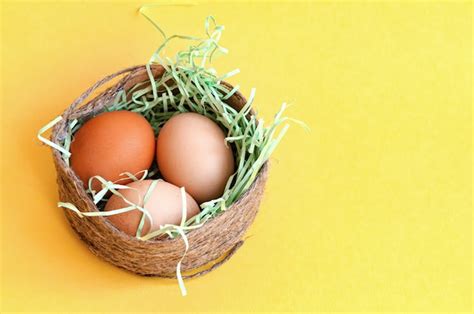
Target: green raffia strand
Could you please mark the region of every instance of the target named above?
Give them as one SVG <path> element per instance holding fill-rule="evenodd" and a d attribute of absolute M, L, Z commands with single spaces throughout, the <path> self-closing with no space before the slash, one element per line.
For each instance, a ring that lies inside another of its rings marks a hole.
<path fill-rule="evenodd" d="M 138 190 L 125 185 L 121 185 L 114 182 L 108 181 L 100 176 L 94 176 L 89 179 L 87 192 L 91 194 L 93 198 L 94 203 L 99 207 L 99 202 L 104 201 L 104 197 L 109 191 L 113 194 L 121 198 L 128 205 L 126 211 L 130 211 L 136 209 L 142 212 L 150 221 L 151 224 L 153 221 L 151 214 L 143 207 L 130 201 L 121 194 L 118 190 L 123 189 L 127 189 L 134 190 L 137 194 L 137 198 L 139 201 L 140 197 Z M 114 215 L 110 213 L 113 213 L 117 211 L 117 215 L 121 209 L 116 209 L 118 210 L 94 212 L 94 216 L 107 216 Z M 102 186 L 102 190 L 96 193 L 96 192 L 92 190 L 92 183 L 94 179 L 99 181 Z M 128 173 L 127 173 L 123 173 L 131 177 L 137 177 Z M 140 179 L 138 180 L 143 180 L 145 177 L 145 175 Z M 90 213 L 81 213 L 85 215 Z M 122 179 L 116 180 L 118 181 Z M 104 202 L 101 203 L 104 204 Z"/>
<path fill-rule="evenodd" d="M 153 180 L 149 187 L 148 188 L 143 200 L 143 204 L 142 207 L 144 208 L 156 186 L 158 182 L 158 180 Z M 142 213 L 142 216 L 140 220 L 139 225 L 136 232 L 136 237 L 139 238 L 141 237 L 142 231 L 144 226 L 146 215 L 145 213 Z"/>
<path fill-rule="evenodd" d="M 185 112 L 196 112 L 205 116 L 216 122 L 227 134 L 226 145 L 232 145 L 236 154 L 236 172 L 229 178 L 223 194 L 220 198 L 200 204 L 201 212 L 178 226 L 169 225 L 161 226 L 161 229 L 141 236 L 145 216 L 149 215 L 144 206 L 139 206 L 125 200 L 129 206 L 122 210 L 138 209 L 143 212 L 136 238 L 147 240 L 164 234 L 174 237 L 197 228 L 231 206 L 253 183 L 260 169 L 270 156 L 288 129 L 288 122 L 295 122 L 307 128 L 302 122 L 282 116 L 288 104 L 283 103 L 270 125 L 264 126 L 263 119 L 246 118 L 252 107 L 255 96 L 255 89 L 252 89 L 247 102 L 239 112 L 224 102 L 239 90 L 238 84 L 230 91 L 220 82 L 239 73 L 238 69 L 217 77 L 216 70 L 207 66 L 216 53 L 226 54 L 228 50 L 218 44 L 225 27 L 217 24 L 212 16 L 205 18 L 205 38 L 189 36 L 175 35 L 168 37 L 154 21 L 141 8 L 139 12 L 147 18 L 164 37 L 164 41 L 152 56 L 146 67 L 150 81 L 138 83 L 127 92 L 123 90 L 119 91 L 113 101 L 106 107 L 105 111 L 127 110 L 141 114 L 148 120 L 157 134 L 162 126 L 173 116 Z M 50 142 L 41 135 L 62 118 L 58 117 L 37 133 L 40 140 L 60 151 L 64 159 L 67 163 L 70 155 L 69 148 L 73 134 L 80 126 L 82 121 L 70 121 L 68 134 L 61 146 Z M 97 193 L 89 188 L 89 192 L 101 211 L 106 201 L 105 195 L 109 191 L 123 198 L 118 190 L 124 188 L 117 183 L 109 182 L 99 177 L 95 177 L 102 183 L 103 189 Z M 180 51 L 171 59 L 161 55 L 168 43 L 175 39 L 183 39 L 193 42 L 187 49 Z M 156 169 L 146 173 L 140 178 L 128 173 L 124 179 L 142 180 L 146 178 L 158 178 Z M 166 69 L 161 78 L 154 79 L 151 69 L 152 64 L 160 64 Z M 61 203 L 62 207 L 78 209 L 73 205 Z"/>

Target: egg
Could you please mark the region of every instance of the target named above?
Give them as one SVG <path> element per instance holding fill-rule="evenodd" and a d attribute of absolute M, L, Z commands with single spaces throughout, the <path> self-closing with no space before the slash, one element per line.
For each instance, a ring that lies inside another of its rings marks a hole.
<path fill-rule="evenodd" d="M 150 167 L 154 159 L 155 147 L 155 138 L 153 129 L 147 120 L 140 114 L 128 111 L 114 111 L 100 114 L 86 122 L 75 134 L 70 148 L 71 154 L 70 162 L 73 170 L 87 188 L 90 177 L 98 175 L 110 181 L 114 181 L 125 178 L 120 174 L 127 172 L 134 174 Z M 99 181 L 93 179 L 93 189 L 97 191 L 102 187 Z M 127 184 L 132 180 L 121 180 L 119 184 Z"/>
<path fill-rule="evenodd" d="M 179 225 L 182 217 L 182 198 L 180 188 L 162 180 L 158 180 L 147 201 L 144 205 L 144 207 L 151 215 L 153 221 L 150 225 L 150 220 L 146 217 L 142 231 L 142 235 L 155 231 L 160 229 L 160 225 L 169 224 Z M 142 214 L 141 210 L 135 209 L 131 211 L 106 217 L 118 229 L 130 235 L 135 236 Z M 144 180 L 142 181 L 137 181 L 127 184 L 132 189 L 121 189 L 119 192 L 129 201 L 142 207 L 143 206 L 144 198 L 153 180 Z M 104 210 L 107 211 L 118 209 L 130 206 L 120 196 L 113 194 L 106 204 Z M 186 220 L 198 214 L 200 210 L 198 204 L 190 195 L 186 193 Z"/>
<path fill-rule="evenodd" d="M 212 120 L 197 113 L 182 113 L 172 117 L 166 122 L 159 132 L 157 140 L 157 163 L 161 174 L 166 181 L 178 186 L 184 186 L 186 190 L 199 204 L 222 196 L 227 182 L 235 169 L 234 158 L 232 150 L 225 142 L 225 135 L 221 128 Z"/>

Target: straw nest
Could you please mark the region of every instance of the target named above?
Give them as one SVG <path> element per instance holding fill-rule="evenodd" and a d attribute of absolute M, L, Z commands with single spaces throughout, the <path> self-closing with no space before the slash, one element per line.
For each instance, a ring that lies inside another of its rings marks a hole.
<path fill-rule="evenodd" d="M 129 236 L 115 228 L 105 217 L 82 217 L 65 208 L 64 213 L 72 228 L 94 254 L 119 267 L 140 275 L 176 278 L 176 265 L 183 256 L 185 245 L 180 237 L 173 238 L 161 237 L 145 241 Z M 268 172 L 268 162 L 265 162 L 249 189 L 227 209 L 204 223 L 202 227 L 186 232 L 190 248 L 181 263 L 181 269 L 184 273 L 183 278 L 199 276 L 211 271 L 229 259 L 243 243 L 243 235 L 255 218 L 263 194 Z M 68 130 L 68 122 L 77 119 L 86 120 L 103 111 L 113 100 L 120 91 L 126 91 L 138 83 L 146 81 L 148 78 L 145 66 L 138 66 L 125 69 L 104 78 L 92 86 L 79 97 L 62 113 L 62 120 L 55 125 L 50 140 L 59 145 L 63 142 Z M 57 179 L 60 201 L 74 204 L 82 212 L 98 212 L 98 208 L 84 188 L 82 183 L 71 168 L 64 160 L 58 150 L 53 149 L 53 157 L 57 173 Z M 239 91 L 225 101 L 230 106 L 239 111 L 246 103 L 246 100 Z M 119 81 L 82 106 L 85 100 L 101 86 L 118 77 Z M 152 68 L 153 75 L 158 78 L 164 74 L 164 68 L 158 65 Z M 223 81 L 221 84 L 230 90 L 233 86 Z M 249 115 L 255 115 L 252 109 Z"/>

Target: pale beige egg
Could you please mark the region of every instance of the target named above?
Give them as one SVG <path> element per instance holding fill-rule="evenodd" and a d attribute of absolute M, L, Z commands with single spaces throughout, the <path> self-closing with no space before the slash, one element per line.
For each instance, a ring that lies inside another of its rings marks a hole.
<path fill-rule="evenodd" d="M 159 230 L 161 225 L 170 224 L 179 225 L 182 217 L 182 195 L 179 187 L 161 180 L 158 180 L 147 201 L 144 205 L 144 208 L 149 212 L 153 219 L 153 223 L 151 225 L 148 218 L 145 219 L 145 223 L 142 231 L 142 235 Z M 112 224 L 118 229 L 130 235 L 135 236 L 143 213 L 137 209 L 128 212 L 107 217 Z M 153 180 L 134 181 L 126 186 L 132 189 L 122 189 L 118 191 L 129 201 L 143 207 L 145 196 Z M 186 220 L 194 216 L 199 213 L 200 209 L 197 203 L 190 195 L 186 193 Z M 113 195 L 108 201 L 104 210 L 108 211 L 122 208 L 130 206 L 119 196 Z"/>
<path fill-rule="evenodd" d="M 184 186 L 189 194 L 200 204 L 213 199 L 219 198 L 223 193 L 228 180 L 235 170 L 233 151 L 225 142 L 225 134 L 215 122 L 205 116 L 195 113 L 181 113 L 167 121 L 159 132 L 157 140 L 157 161 L 160 172 L 165 180 L 178 186 Z"/>

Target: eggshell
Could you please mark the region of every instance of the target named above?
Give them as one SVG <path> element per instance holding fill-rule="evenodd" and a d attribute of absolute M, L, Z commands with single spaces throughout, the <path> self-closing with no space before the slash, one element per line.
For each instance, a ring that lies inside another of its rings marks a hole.
<path fill-rule="evenodd" d="M 179 186 L 184 186 L 186 190 L 199 204 L 222 196 L 227 180 L 233 173 L 235 168 L 233 152 L 230 147 L 225 144 L 225 134 L 215 122 L 205 116 L 195 113 L 182 113 L 173 117 L 166 122 L 160 131 L 157 140 L 157 161 L 160 172 L 166 181 Z"/>
<path fill-rule="evenodd" d="M 158 180 L 157 184 L 151 193 L 144 207 L 149 212 L 154 222 L 150 224 L 149 219 L 145 219 L 144 227 L 142 231 L 142 235 L 160 229 L 160 225 L 170 224 L 179 225 L 182 217 L 182 201 L 180 188 L 162 180 Z M 128 212 L 107 217 L 112 224 L 118 229 L 130 235 L 135 236 L 143 212 L 136 209 Z M 120 190 L 120 193 L 129 201 L 143 207 L 144 198 L 153 180 L 145 180 L 141 181 L 135 181 L 126 186 L 133 188 Z M 123 208 L 129 206 L 121 197 L 114 195 L 108 200 L 104 210 L 107 211 Z M 186 220 L 198 214 L 200 210 L 198 204 L 190 195 L 186 193 L 186 199 L 187 209 Z"/>
<path fill-rule="evenodd" d="M 142 115 L 129 111 L 114 111 L 101 114 L 87 121 L 75 134 L 71 146 L 71 166 L 86 188 L 90 177 L 97 175 L 101 176 L 107 180 L 114 181 L 121 179 L 120 174 L 126 172 L 134 174 L 150 167 L 154 158 L 155 146 L 154 132 L 148 121 Z M 97 191 L 101 186 L 98 180 L 93 180 L 93 189 Z M 127 184 L 132 180 L 121 180 L 120 184 Z"/>

